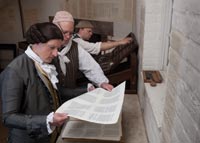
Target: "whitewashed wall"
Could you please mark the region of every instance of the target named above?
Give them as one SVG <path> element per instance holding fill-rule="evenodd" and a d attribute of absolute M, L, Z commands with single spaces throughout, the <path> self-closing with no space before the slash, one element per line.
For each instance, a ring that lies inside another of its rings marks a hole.
<path fill-rule="evenodd" d="M 169 58 L 165 81 L 166 81 L 166 91 L 159 95 L 161 96 L 165 95 L 163 115 L 160 127 L 156 122 L 157 117 L 154 112 L 154 105 L 151 100 L 155 95 L 159 97 L 156 93 L 154 88 L 150 89 L 150 87 L 143 84 L 142 77 L 140 75 L 139 86 L 139 95 L 141 104 L 144 111 L 144 119 L 146 126 L 148 138 L 150 143 L 200 143 L 200 68 L 200 64 L 199 60 L 200 50 L 200 8 L 200 0 L 170 0 L 173 2 L 171 28 L 169 46 Z M 137 0 L 137 36 L 139 40 L 140 48 L 140 71 L 146 69 L 159 69 L 160 52 L 162 56 L 162 53 L 159 48 L 160 42 L 160 35 L 163 35 L 163 30 L 161 29 L 163 21 L 162 9 L 164 5 L 162 0 L 151 0 L 141 1 Z M 155 91 L 150 96 L 147 90 L 147 86 L 150 91 Z M 157 106 L 157 108 L 161 108 L 161 106 Z"/>
<path fill-rule="evenodd" d="M 163 49 L 161 45 L 162 35 L 162 30 L 163 32 L 162 25 L 162 18 L 161 18 L 163 14 L 163 0 L 137 0 L 136 5 L 136 23 L 137 27 L 136 34 L 139 44 L 139 72 L 140 73 L 144 70 L 162 70 L 163 66 L 163 62 L 162 58 L 163 54 Z M 143 109 L 144 100 L 143 93 L 144 93 L 143 80 L 140 74 L 139 75 L 138 86 L 138 92 L 140 100 Z"/>
<path fill-rule="evenodd" d="M 145 69 L 160 70 L 162 67 L 161 57 L 162 55 L 161 38 L 161 34 L 162 28 L 161 30 L 162 21 L 161 23 L 162 9 L 162 0 L 145 0 L 141 6 L 140 4 L 140 38 L 140 43 L 142 46 L 142 59 L 141 64 L 142 62 L 142 68 Z"/>
<path fill-rule="evenodd" d="M 184 0 L 174 0 L 173 10 L 172 29 L 171 34 L 169 66 L 167 78 L 168 79 L 167 88 L 167 93 L 164 114 L 162 129 L 162 143 L 200 143 L 200 79 L 200 64 L 199 60 L 200 50 L 200 8 L 200 0 L 190 0 L 192 1 Z"/>

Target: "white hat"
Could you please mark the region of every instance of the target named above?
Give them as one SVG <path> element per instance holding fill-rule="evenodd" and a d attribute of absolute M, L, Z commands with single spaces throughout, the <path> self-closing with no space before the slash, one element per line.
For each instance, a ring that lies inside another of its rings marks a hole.
<path fill-rule="evenodd" d="M 58 11 L 55 15 L 53 21 L 53 23 L 64 22 L 74 22 L 73 16 L 68 12 L 66 11 Z"/>

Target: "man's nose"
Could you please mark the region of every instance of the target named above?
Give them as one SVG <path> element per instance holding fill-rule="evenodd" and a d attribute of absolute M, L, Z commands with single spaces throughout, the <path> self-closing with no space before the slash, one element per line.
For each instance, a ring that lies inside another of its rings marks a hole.
<path fill-rule="evenodd" d="M 70 39 L 72 35 L 69 34 L 65 34 L 64 37 L 65 40 L 69 40 Z"/>
<path fill-rule="evenodd" d="M 53 52 L 53 56 L 56 57 L 58 56 L 58 49 L 55 49 Z"/>

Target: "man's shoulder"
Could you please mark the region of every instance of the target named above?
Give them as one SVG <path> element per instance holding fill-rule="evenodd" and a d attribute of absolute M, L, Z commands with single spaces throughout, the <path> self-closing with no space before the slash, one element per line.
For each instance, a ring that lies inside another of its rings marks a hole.
<path fill-rule="evenodd" d="M 28 57 L 25 53 L 23 54 L 22 54 L 15 58 L 8 66 L 9 67 L 11 67 L 17 70 L 17 69 L 20 70 L 24 69 L 26 67 L 31 66 L 33 62 L 32 61 L 29 57 L 28 59 Z"/>

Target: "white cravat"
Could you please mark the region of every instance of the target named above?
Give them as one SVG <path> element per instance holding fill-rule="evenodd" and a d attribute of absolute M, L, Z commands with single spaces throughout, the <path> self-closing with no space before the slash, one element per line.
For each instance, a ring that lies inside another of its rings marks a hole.
<path fill-rule="evenodd" d="M 57 84 L 58 80 L 56 76 L 59 74 L 56 72 L 56 68 L 55 66 L 50 64 L 44 63 L 40 57 L 34 52 L 33 51 L 31 48 L 31 46 L 30 44 L 25 52 L 29 58 L 30 58 L 38 64 L 39 64 L 39 65 L 46 73 L 54 88 L 57 89 L 56 82 Z"/>
<path fill-rule="evenodd" d="M 65 63 L 69 63 L 70 61 L 68 57 L 66 55 L 70 49 L 72 44 L 72 38 L 71 38 L 68 43 L 69 44 L 65 45 L 65 46 L 59 53 L 58 51 L 58 56 L 61 69 L 64 75 L 66 75 L 66 67 Z"/>

